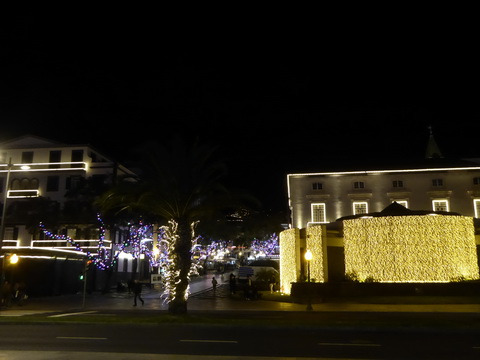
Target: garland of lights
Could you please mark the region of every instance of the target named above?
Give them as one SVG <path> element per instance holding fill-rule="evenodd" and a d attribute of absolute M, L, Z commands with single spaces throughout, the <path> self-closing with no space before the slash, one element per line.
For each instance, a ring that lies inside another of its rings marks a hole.
<path fill-rule="evenodd" d="M 55 234 L 47 230 L 42 222 L 39 224 L 40 228 L 47 238 L 65 241 L 72 245 L 76 251 L 85 253 L 89 261 L 100 270 L 106 270 L 112 268 L 116 265 L 119 256 L 122 252 L 131 254 L 135 258 L 139 257 L 140 254 L 145 254 L 150 260 L 150 265 L 156 265 L 152 251 L 148 248 L 143 240 L 147 238 L 152 226 L 150 225 L 143 225 L 142 221 L 138 226 L 130 225 L 129 230 L 129 237 L 123 243 L 119 245 L 119 251 L 109 260 L 109 254 L 104 244 L 105 238 L 105 226 L 99 214 L 97 214 L 97 220 L 100 222 L 98 247 L 96 255 L 92 254 L 89 250 L 85 252 L 77 241 L 66 235 L 61 235 Z M 131 251 L 127 250 L 127 247 L 132 247 Z"/>

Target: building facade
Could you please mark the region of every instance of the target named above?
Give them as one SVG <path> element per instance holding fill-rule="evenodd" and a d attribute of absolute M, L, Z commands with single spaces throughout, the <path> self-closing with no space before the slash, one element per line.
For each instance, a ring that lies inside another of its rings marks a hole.
<path fill-rule="evenodd" d="M 410 209 L 452 212 L 476 218 L 480 218 L 480 162 L 470 161 L 451 161 L 443 159 L 426 159 L 420 163 L 399 167 L 392 166 L 365 168 L 359 167 L 355 170 L 291 174 L 287 175 L 288 197 L 291 219 L 291 228 L 304 228 L 314 224 L 328 224 L 346 216 L 379 212 L 394 201 Z"/>
<path fill-rule="evenodd" d="M 58 269 L 64 265 L 58 265 L 59 259 L 78 260 L 83 261 L 87 252 L 95 254 L 99 247 L 101 225 L 93 208 L 93 199 L 109 186 L 115 183 L 117 178 L 125 176 L 135 176 L 133 172 L 88 145 L 69 145 L 34 136 L 25 136 L 0 143 L 0 192 L 2 200 L 2 214 L 0 234 L 0 247 L 3 253 L 17 253 L 26 258 L 33 259 L 52 259 Z M 118 232 L 111 233 L 107 230 L 101 239 L 104 249 L 112 253 L 113 249 L 112 244 L 121 242 Z M 48 238 L 38 225 L 41 221 L 50 232 L 61 236 L 55 239 Z M 75 239 L 76 246 L 72 244 L 67 239 Z M 122 265 L 122 269 L 128 270 L 128 267 Z"/>
<path fill-rule="evenodd" d="M 320 282 L 343 282 L 352 278 L 362 281 L 397 282 L 442 282 L 454 279 L 478 279 L 478 254 L 480 247 L 480 159 L 448 159 L 443 157 L 431 134 L 425 158 L 384 164 L 356 164 L 352 166 L 325 168 L 321 171 L 287 174 L 288 201 L 290 213 L 290 229 L 280 234 L 281 244 L 290 253 L 281 260 L 282 286 L 289 293 L 290 284 L 306 279 L 307 265 L 304 256 L 307 250 L 313 252 L 313 258 L 321 259 L 322 265 L 314 270 Z M 421 262 L 419 248 L 426 252 Z M 430 269 L 444 269 L 445 273 L 439 273 Z M 386 254 L 394 254 L 391 260 Z"/>

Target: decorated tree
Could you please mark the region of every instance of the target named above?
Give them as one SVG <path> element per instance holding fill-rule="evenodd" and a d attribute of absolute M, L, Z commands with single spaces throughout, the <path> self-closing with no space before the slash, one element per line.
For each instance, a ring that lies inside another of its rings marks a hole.
<path fill-rule="evenodd" d="M 135 216 L 146 216 L 158 224 L 165 224 L 168 247 L 168 291 L 167 298 L 170 313 L 185 313 L 187 309 L 189 278 L 192 271 L 192 242 L 195 237 L 194 229 L 196 223 L 210 217 L 227 204 L 232 205 L 231 196 L 219 182 L 226 173 L 225 165 L 214 158 L 215 148 L 195 142 L 187 144 L 180 138 L 174 138 L 167 146 L 156 144 L 147 144 L 142 152 L 143 172 L 137 181 L 125 181 L 105 193 L 97 203 L 104 212 L 117 213 L 128 212 Z"/>

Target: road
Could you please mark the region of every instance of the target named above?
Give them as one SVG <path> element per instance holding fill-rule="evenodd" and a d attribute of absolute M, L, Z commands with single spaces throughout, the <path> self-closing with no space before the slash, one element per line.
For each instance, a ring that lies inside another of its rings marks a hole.
<path fill-rule="evenodd" d="M 148 354 L 163 354 L 218 356 L 237 358 L 275 357 L 279 358 L 300 357 L 322 359 L 437 359 L 480 359 L 480 338 L 477 331 L 453 330 L 400 329 L 348 328 L 339 329 L 304 326 L 271 325 L 268 318 L 260 325 L 165 324 L 159 325 L 115 324 L 0 324 L 0 360 L 4 356 L 9 359 L 24 359 L 20 357 L 6 357 L 10 351 L 22 349 L 22 353 L 37 352 L 37 357 L 29 357 L 30 360 L 42 359 L 39 351 L 45 354 L 45 359 L 61 359 L 53 357 L 49 352 L 65 354 L 63 358 L 71 360 L 89 357 L 94 359 L 98 357 L 86 353 L 101 353 L 104 360 L 107 354 L 123 354 L 115 359 L 134 359 L 133 354 L 141 354 L 149 360 Z"/>

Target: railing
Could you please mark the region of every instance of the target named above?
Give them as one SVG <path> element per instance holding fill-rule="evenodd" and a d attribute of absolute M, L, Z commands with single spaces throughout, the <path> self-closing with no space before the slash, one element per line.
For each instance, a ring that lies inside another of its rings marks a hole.
<path fill-rule="evenodd" d="M 49 162 L 47 163 L 34 163 L 12 164 L 0 164 L 0 172 L 26 172 L 49 171 L 57 171 L 88 170 L 88 164 L 85 162 Z"/>

